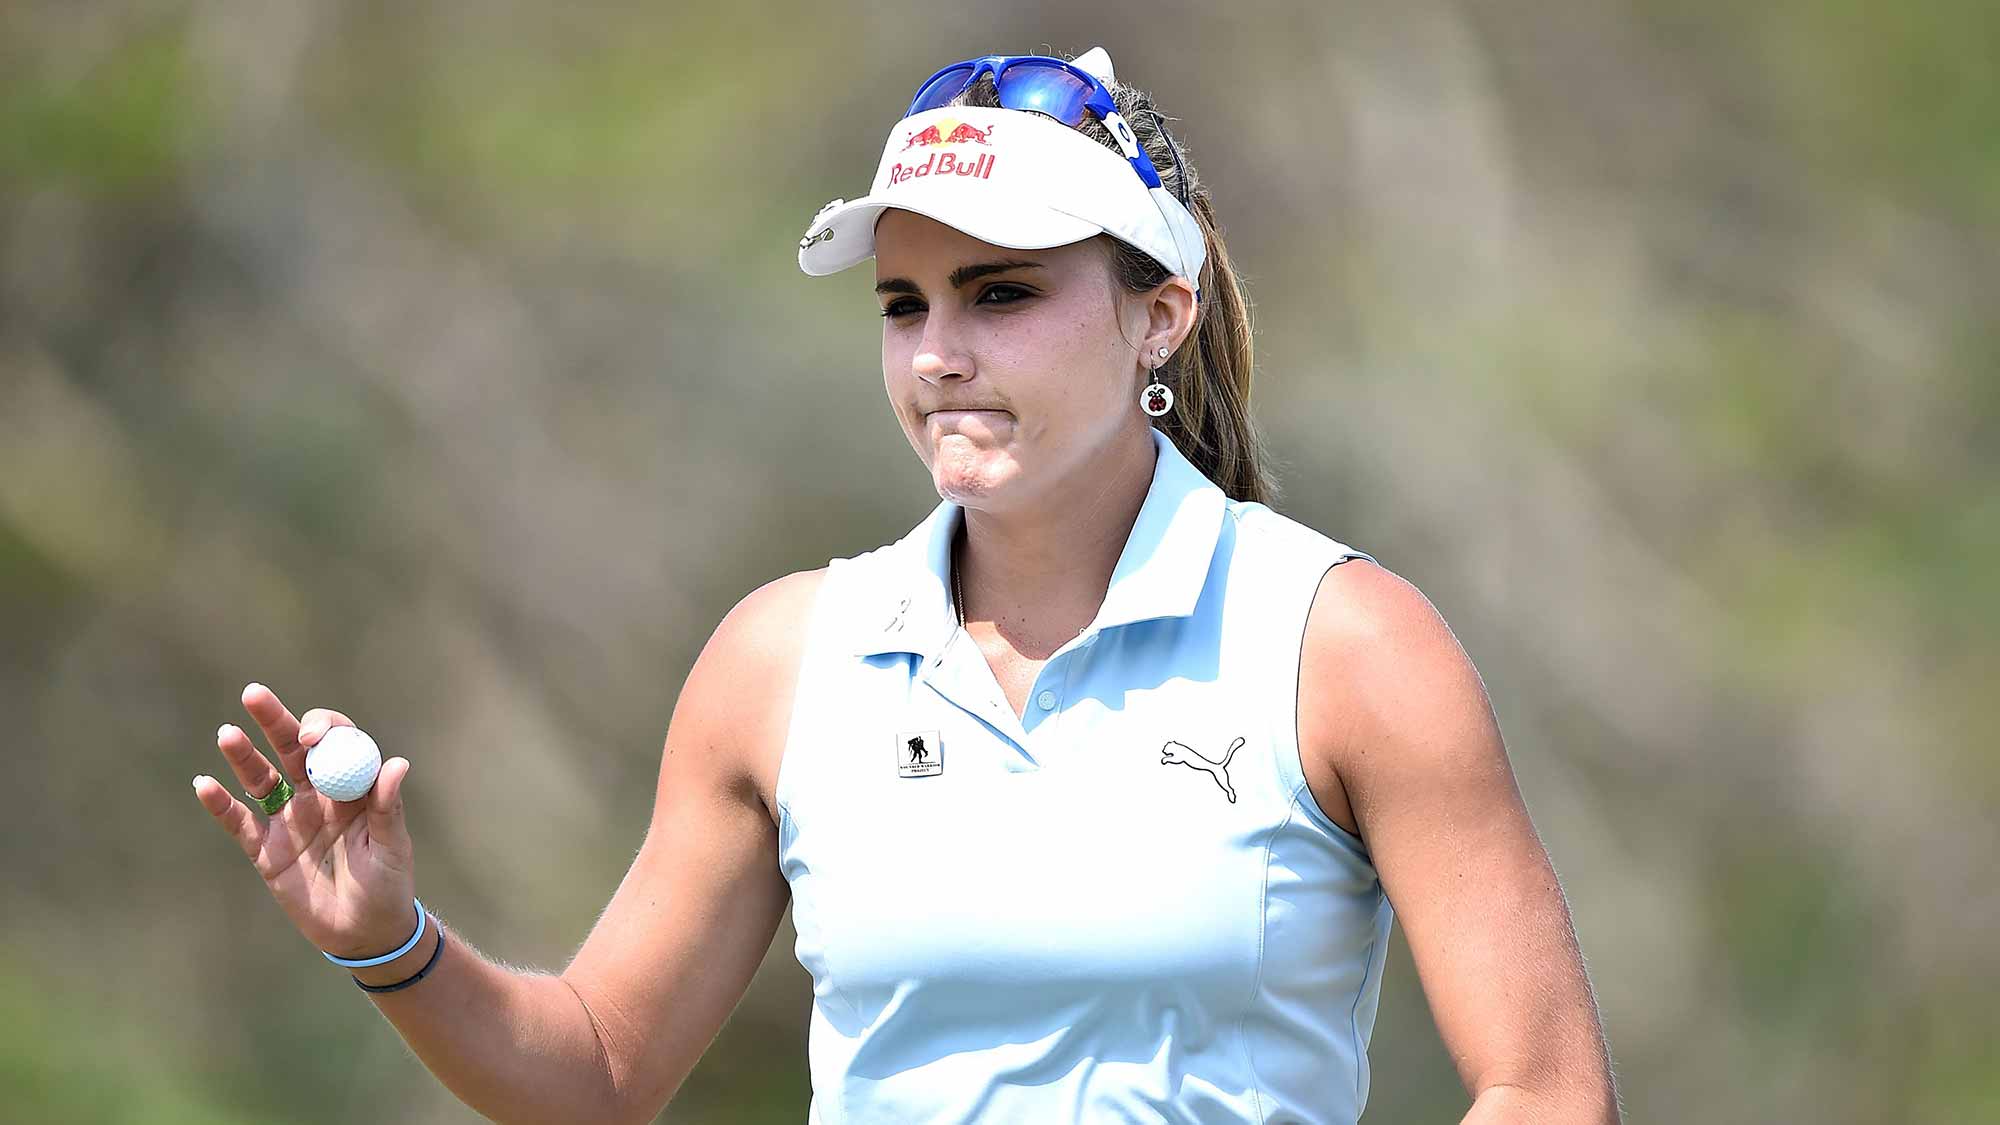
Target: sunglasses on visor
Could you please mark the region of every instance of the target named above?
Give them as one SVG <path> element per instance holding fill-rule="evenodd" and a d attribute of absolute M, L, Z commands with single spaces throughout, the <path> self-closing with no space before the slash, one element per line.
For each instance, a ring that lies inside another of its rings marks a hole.
<path fill-rule="evenodd" d="M 958 62 L 939 70 L 919 87 L 904 116 L 944 107 L 984 76 L 990 73 L 1001 108 L 1045 114 L 1069 128 L 1078 128 L 1088 115 L 1099 120 L 1118 143 L 1121 151 L 1148 189 L 1163 187 L 1157 169 L 1118 112 L 1110 92 L 1099 78 L 1061 59 L 1040 55 L 1008 56 L 993 55 Z M 1170 139 L 1167 146 L 1173 157 L 1185 205 L 1185 181 L 1176 147 Z"/>

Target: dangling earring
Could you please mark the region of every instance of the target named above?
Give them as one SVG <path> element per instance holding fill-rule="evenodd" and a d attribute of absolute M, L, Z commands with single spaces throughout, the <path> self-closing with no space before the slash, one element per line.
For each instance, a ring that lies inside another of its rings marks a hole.
<path fill-rule="evenodd" d="M 1153 382 L 1142 390 L 1140 399 L 1142 410 L 1150 416 L 1157 417 L 1167 414 L 1173 407 L 1173 392 L 1161 382 L 1157 365 L 1153 370 Z M 1167 347 L 1158 347 L 1156 353 L 1163 365 L 1171 353 Z"/>

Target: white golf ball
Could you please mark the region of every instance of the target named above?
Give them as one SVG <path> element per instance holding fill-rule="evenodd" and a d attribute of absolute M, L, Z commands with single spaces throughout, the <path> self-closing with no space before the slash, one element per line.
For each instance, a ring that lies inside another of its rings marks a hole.
<path fill-rule="evenodd" d="M 307 776 L 316 790 L 337 801 L 351 801 L 361 798 L 373 787 L 383 763 L 378 746 L 368 734 L 351 726 L 334 726 L 308 751 L 306 763 Z"/>

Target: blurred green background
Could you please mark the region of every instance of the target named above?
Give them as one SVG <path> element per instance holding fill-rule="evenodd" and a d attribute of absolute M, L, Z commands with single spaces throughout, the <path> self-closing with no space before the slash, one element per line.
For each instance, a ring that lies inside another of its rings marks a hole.
<path fill-rule="evenodd" d="M 470 1121 L 349 983 L 295 935 L 188 790 L 247 681 L 268 682 L 295 709 L 338 707 L 416 764 L 409 792 L 425 899 L 496 958 L 558 969 L 582 940 L 642 839 L 665 722 L 692 657 L 734 600 L 768 579 L 893 540 L 936 501 L 882 399 L 871 268 L 814 281 L 797 272 L 794 242 L 826 199 L 864 193 L 881 141 L 918 79 L 980 52 L 1109 48 L 1123 78 L 1154 90 L 1206 177 L 1258 313 L 1258 410 L 1280 462 L 1284 512 L 1376 555 L 1436 601 L 1485 675 L 1531 809 L 1569 893 L 1634 1121 L 2000 1121 L 2000 770 L 1991 733 L 2000 722 L 2000 72 L 1986 3 L 1371 0 L 1334 3 L 913 4 L 19 3 L 0 5 L 0 698 L 17 795 L 0 823 L 0 1119 L 28 1122 Z M 784 929 L 744 1004 L 664 1119 L 677 1122 L 801 1122 L 808 985 Z M 1453 1121 L 1466 1104 L 1399 946 L 1374 1041 L 1370 1122 Z"/>

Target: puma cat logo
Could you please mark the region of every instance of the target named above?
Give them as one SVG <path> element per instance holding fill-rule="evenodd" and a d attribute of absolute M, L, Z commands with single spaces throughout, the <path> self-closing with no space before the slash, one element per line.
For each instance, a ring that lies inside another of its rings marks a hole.
<path fill-rule="evenodd" d="M 1246 742 L 1246 738 L 1238 737 L 1229 746 L 1222 760 L 1218 761 L 1212 760 L 1190 747 L 1177 741 L 1168 741 L 1162 748 L 1161 765 L 1179 764 L 1208 773 L 1225 793 L 1230 803 L 1236 803 L 1236 794 L 1228 778 L 1228 766 L 1234 755 Z"/>

